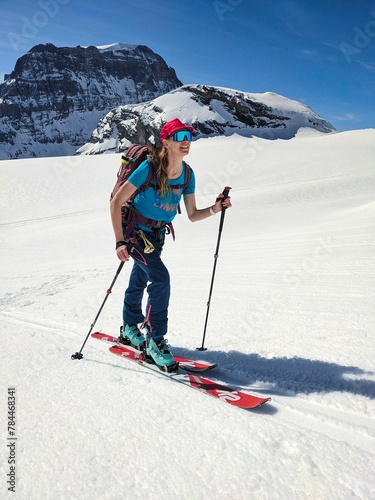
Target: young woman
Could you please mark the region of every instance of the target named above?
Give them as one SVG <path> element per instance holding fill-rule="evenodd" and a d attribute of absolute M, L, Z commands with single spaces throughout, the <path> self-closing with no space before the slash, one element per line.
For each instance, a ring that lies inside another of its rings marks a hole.
<path fill-rule="evenodd" d="M 116 254 L 121 261 L 128 261 L 132 256 L 133 266 L 124 299 L 122 341 L 144 350 L 147 356 L 162 369 L 170 371 L 175 363 L 170 347 L 164 337 L 167 332 L 168 314 L 168 307 L 170 295 L 170 281 L 169 272 L 160 258 L 168 225 L 175 218 L 182 195 L 190 222 L 200 221 L 221 211 L 223 206 L 227 208 L 231 207 L 230 197 L 223 199 L 223 195 L 219 194 L 215 202 L 209 207 L 202 209 L 197 209 L 195 195 L 195 178 L 192 170 L 187 187 L 181 188 L 186 178 L 185 171 L 188 167 L 182 159 L 189 153 L 194 128 L 184 124 L 177 118 L 163 125 L 160 136 L 162 146 L 157 149 L 153 158 L 157 189 L 151 186 L 141 192 L 134 198 L 133 206 L 142 217 L 135 226 L 130 238 L 124 236 L 121 208 L 145 182 L 149 172 L 149 161 L 145 161 L 134 171 L 112 199 L 110 208 L 112 221 L 116 242 Z M 146 315 L 142 313 L 142 300 L 146 286 L 148 295 Z M 141 323 L 147 331 L 146 340 L 139 328 Z M 147 223 L 145 218 L 153 222 L 152 227 Z"/>

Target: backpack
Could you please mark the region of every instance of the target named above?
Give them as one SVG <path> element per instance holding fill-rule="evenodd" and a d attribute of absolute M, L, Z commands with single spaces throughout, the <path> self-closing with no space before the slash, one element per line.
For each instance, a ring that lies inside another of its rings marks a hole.
<path fill-rule="evenodd" d="M 158 191 L 156 180 L 156 170 L 153 160 L 153 156 L 155 149 L 151 146 L 136 144 L 132 144 L 122 155 L 122 159 L 120 168 L 117 174 L 117 180 L 110 197 L 111 200 L 120 188 L 128 179 L 131 174 L 148 158 L 149 164 L 149 172 L 147 178 L 140 188 L 135 191 L 132 196 L 121 208 L 124 232 L 124 237 L 130 239 L 131 234 L 138 222 L 154 229 L 158 229 L 167 226 L 167 227 L 175 240 L 174 230 L 172 223 L 168 223 L 147 218 L 141 215 L 134 207 L 132 202 L 137 195 L 151 186 Z M 185 163 L 185 176 L 183 184 L 174 185 L 175 188 L 185 190 L 190 182 L 191 174 L 191 167 Z M 178 213 L 181 213 L 180 204 L 178 207 Z"/>
<path fill-rule="evenodd" d="M 110 198 L 111 200 L 120 188 L 126 181 L 129 177 L 139 166 L 148 157 L 151 159 L 154 149 L 152 146 L 148 146 L 144 145 L 134 144 L 129 147 L 122 155 L 121 164 L 120 168 L 117 174 L 117 181 L 113 189 Z M 147 186 L 145 184 L 149 184 L 152 180 L 150 172 L 145 183 L 140 190 L 144 190 Z M 138 191 L 131 197 L 133 198 L 140 192 Z"/>

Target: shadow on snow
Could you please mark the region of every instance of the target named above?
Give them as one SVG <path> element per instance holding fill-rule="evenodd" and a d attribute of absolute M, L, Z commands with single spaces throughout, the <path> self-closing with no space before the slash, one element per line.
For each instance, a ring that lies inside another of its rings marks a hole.
<path fill-rule="evenodd" d="M 208 361 L 218 363 L 221 373 L 225 373 L 225 382 L 242 385 L 263 384 L 269 384 L 269 388 L 263 387 L 259 389 L 260 392 L 281 393 L 291 395 L 299 393 L 330 392 L 338 391 L 361 395 L 375 399 L 375 381 L 368 379 L 374 376 L 374 372 L 367 372 L 357 367 L 351 366 L 343 366 L 333 363 L 296 357 L 290 358 L 285 357 L 279 358 L 266 358 L 256 354 L 246 354 L 236 351 L 225 352 L 221 351 L 209 351 L 204 352 L 190 351 L 176 347 L 173 351 L 176 355 L 184 355 L 193 359 L 204 359 Z"/>

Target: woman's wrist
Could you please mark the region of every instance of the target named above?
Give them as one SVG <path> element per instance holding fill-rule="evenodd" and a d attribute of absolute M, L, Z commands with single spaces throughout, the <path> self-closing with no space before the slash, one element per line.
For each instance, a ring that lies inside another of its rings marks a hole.
<path fill-rule="evenodd" d="M 209 211 L 211 215 L 216 215 L 216 213 L 213 209 L 213 206 L 211 206 L 210 208 L 209 206 Z"/>
<path fill-rule="evenodd" d="M 123 246 L 126 246 L 126 242 L 122 240 L 118 240 L 120 241 L 116 241 L 116 245 L 115 247 L 116 251 L 119 247 Z"/>

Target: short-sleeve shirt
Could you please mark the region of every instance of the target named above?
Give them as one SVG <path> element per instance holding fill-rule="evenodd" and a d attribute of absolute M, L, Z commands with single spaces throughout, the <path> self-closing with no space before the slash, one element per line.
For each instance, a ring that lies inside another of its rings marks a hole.
<path fill-rule="evenodd" d="M 183 167 L 180 176 L 175 179 L 169 179 L 168 183 L 171 187 L 164 197 L 160 197 L 157 191 L 152 186 L 141 192 L 135 198 L 133 204 L 134 208 L 143 216 L 154 220 L 169 222 L 173 220 L 177 213 L 179 203 L 183 194 L 193 194 L 195 191 L 195 178 L 194 173 L 191 169 L 191 174 L 189 184 L 184 190 L 177 187 L 173 189 L 173 186 L 183 185 L 185 180 L 185 172 L 187 167 L 184 161 L 182 163 Z M 129 176 L 128 181 L 137 188 L 140 188 L 146 180 L 149 172 L 149 162 L 146 160 Z"/>

